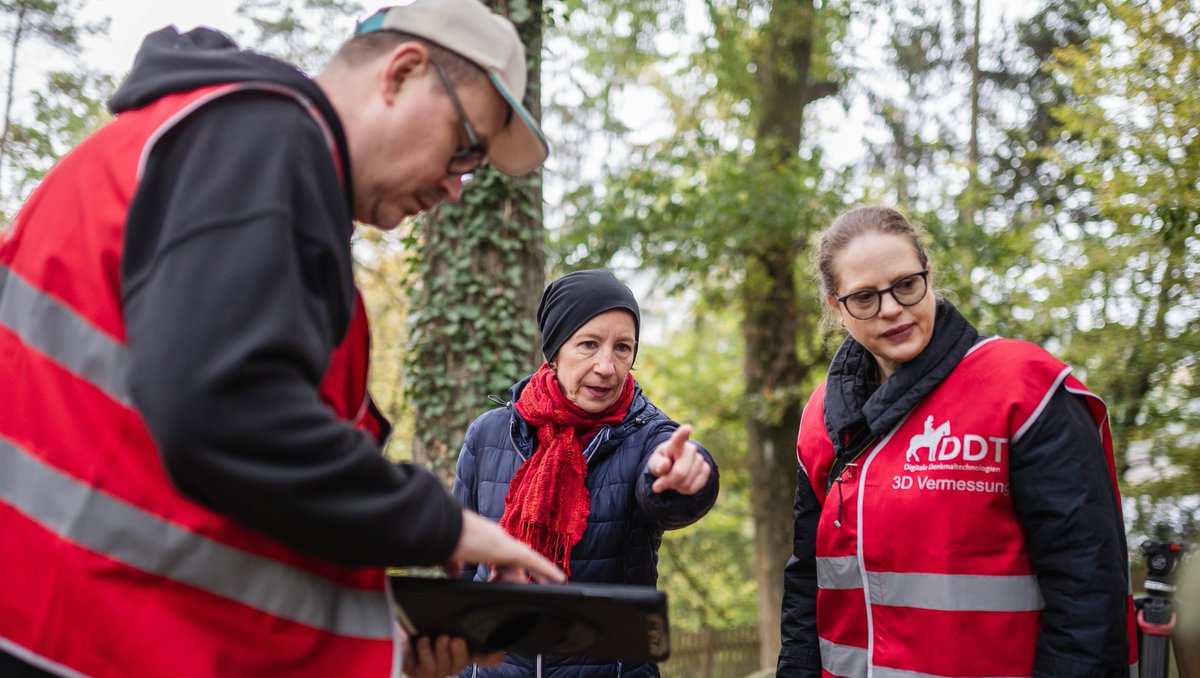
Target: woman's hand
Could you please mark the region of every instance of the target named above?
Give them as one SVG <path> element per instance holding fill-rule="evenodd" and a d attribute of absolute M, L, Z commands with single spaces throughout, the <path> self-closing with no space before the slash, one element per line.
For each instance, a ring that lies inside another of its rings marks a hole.
<path fill-rule="evenodd" d="M 683 425 L 674 431 L 670 439 L 658 445 L 648 461 L 648 470 L 657 478 L 651 488 L 656 493 L 672 490 L 684 495 L 693 495 L 705 487 L 711 473 L 710 466 L 695 444 L 688 440 L 692 429 L 690 425 Z"/>

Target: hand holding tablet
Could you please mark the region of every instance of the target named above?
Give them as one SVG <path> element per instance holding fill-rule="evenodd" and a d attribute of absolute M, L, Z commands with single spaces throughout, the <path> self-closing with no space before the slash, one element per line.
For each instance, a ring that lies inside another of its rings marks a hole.
<path fill-rule="evenodd" d="M 481 655 L 501 650 L 530 656 L 540 654 L 597 658 L 608 661 L 640 662 L 662 661 L 670 655 L 666 595 L 651 587 L 591 584 L 558 585 L 469 582 L 412 577 L 390 577 L 396 616 L 410 636 L 450 636 L 464 638 L 471 653 Z"/>

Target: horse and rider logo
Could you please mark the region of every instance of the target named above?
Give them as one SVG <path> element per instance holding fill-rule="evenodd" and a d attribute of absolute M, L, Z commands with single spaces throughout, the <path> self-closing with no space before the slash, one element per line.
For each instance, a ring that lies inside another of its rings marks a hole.
<path fill-rule="evenodd" d="M 923 448 L 928 448 L 931 461 L 942 438 L 951 433 L 950 424 L 948 420 L 939 425 L 935 430 L 933 426 L 934 417 L 930 414 L 925 421 L 925 432 L 911 437 L 905 460 L 911 462 L 920 462 L 921 460 L 917 452 Z"/>
<path fill-rule="evenodd" d="M 987 437 L 971 434 L 960 436 L 952 435 L 950 423 L 948 419 L 935 427 L 933 415 L 928 415 L 924 423 L 924 431 L 911 437 L 906 453 L 906 463 L 945 461 L 960 459 L 964 461 L 972 462 L 983 461 L 990 451 L 994 451 L 994 463 L 1001 463 L 1003 456 L 1003 451 L 1008 442 L 1008 438 Z M 922 459 L 921 450 L 928 450 L 927 459 Z"/>

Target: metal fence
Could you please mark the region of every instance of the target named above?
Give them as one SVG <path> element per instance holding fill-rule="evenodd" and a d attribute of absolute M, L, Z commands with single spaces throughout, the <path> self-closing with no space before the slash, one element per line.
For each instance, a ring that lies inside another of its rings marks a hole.
<path fill-rule="evenodd" d="M 742 678 L 759 670 L 759 642 L 757 625 L 726 629 L 716 629 L 706 628 L 696 632 L 672 633 L 671 644 L 671 657 L 659 665 L 663 678 Z"/>

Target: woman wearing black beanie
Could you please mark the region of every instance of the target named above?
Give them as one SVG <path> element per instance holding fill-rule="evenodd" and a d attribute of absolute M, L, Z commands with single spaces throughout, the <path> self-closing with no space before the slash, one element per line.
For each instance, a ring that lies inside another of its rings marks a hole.
<path fill-rule="evenodd" d="M 688 439 L 692 427 L 678 425 L 645 398 L 631 373 L 640 334 L 640 311 L 633 293 L 605 269 L 569 273 L 547 285 L 536 313 L 546 362 L 537 372 L 513 386 L 509 403 L 480 416 L 469 428 L 458 462 L 453 493 L 465 507 L 499 522 L 508 531 L 563 568 L 571 581 L 653 586 L 657 583 L 657 552 L 664 530 L 684 527 L 698 520 L 714 505 L 718 490 L 718 470 L 706 449 Z M 656 665 L 612 665 L 579 658 L 509 656 L 499 668 L 467 667 L 462 677 L 508 677 L 587 678 L 593 676 L 658 677 Z M 486 581 L 487 564 L 468 567 L 467 576 Z"/>

